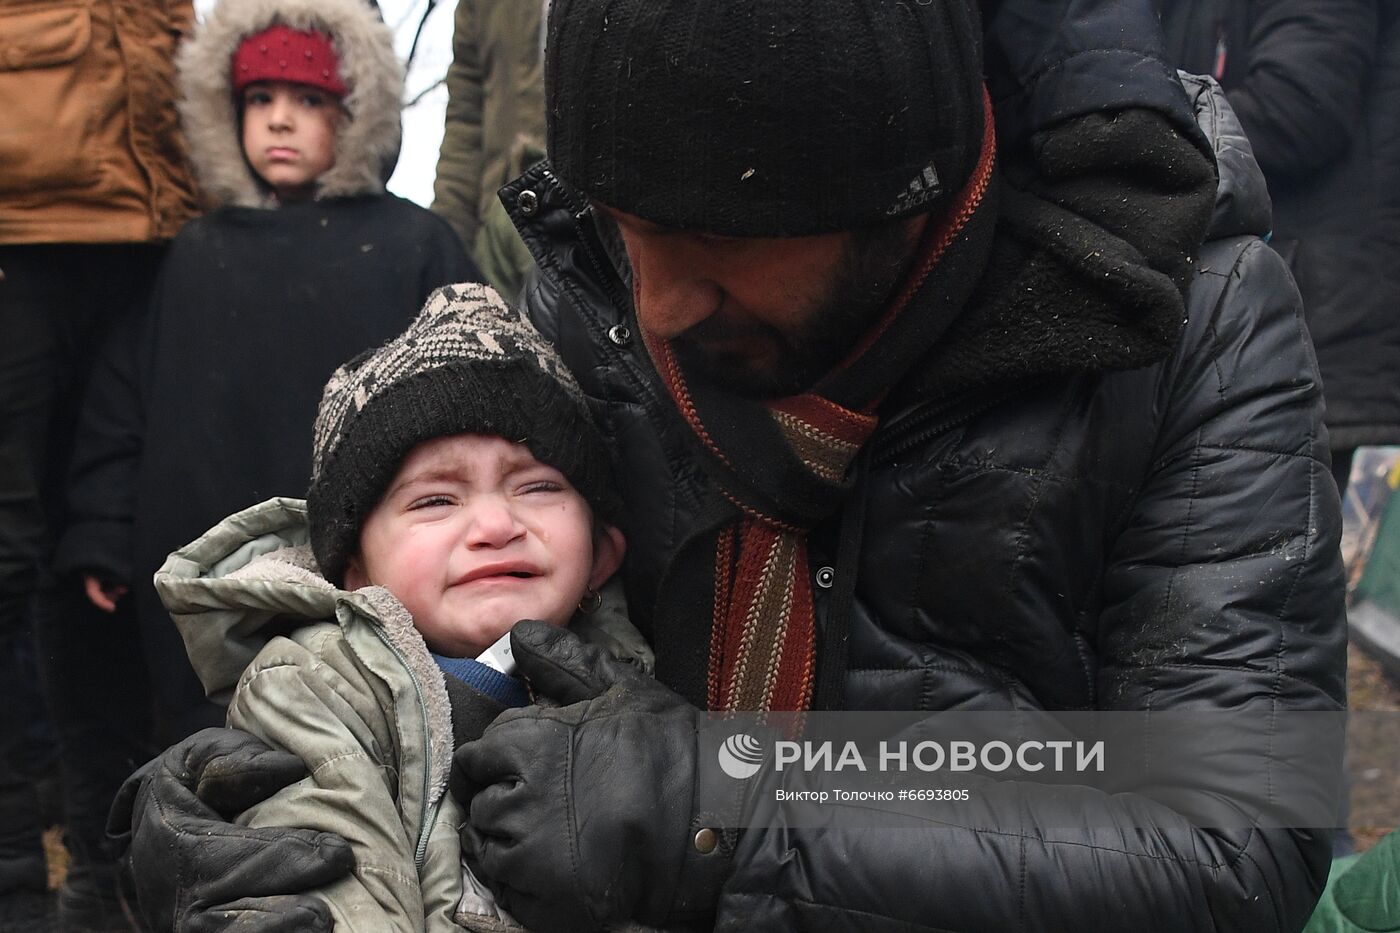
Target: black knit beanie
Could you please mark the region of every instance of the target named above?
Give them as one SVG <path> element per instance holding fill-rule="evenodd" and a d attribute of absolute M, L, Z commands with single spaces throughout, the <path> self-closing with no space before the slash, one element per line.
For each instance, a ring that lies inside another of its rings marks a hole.
<path fill-rule="evenodd" d="M 553 169 L 574 188 L 603 203 L 662 225 L 734 236 L 794 236 L 857 228 L 936 208 L 958 191 L 976 164 L 983 132 L 981 33 L 976 0 L 552 0 L 545 59 L 548 148 Z"/>
<path fill-rule="evenodd" d="M 614 524 L 619 510 L 604 442 L 592 420 L 583 393 L 554 350 L 521 314 L 507 306 L 493 290 L 477 284 L 442 287 L 434 292 L 406 332 L 337 369 L 325 387 L 315 425 L 312 480 L 307 499 L 312 546 L 323 576 L 338 586 L 358 545 L 361 526 L 382 496 L 409 452 L 425 440 L 462 433 L 493 435 L 525 444 L 539 461 L 559 469 L 588 502 L 599 519 Z"/>

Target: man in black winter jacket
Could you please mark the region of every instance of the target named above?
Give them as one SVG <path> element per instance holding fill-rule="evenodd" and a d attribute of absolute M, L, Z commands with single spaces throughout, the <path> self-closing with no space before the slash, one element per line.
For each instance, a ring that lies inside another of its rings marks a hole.
<path fill-rule="evenodd" d="M 658 683 L 642 680 L 538 625 L 517 626 L 514 653 L 537 693 L 555 704 L 506 714 L 457 751 L 455 793 L 471 800 L 463 851 L 512 914 L 533 931 L 592 929 L 618 921 L 727 930 L 1298 930 L 1318 895 L 1328 860 L 1328 834 L 1199 820 L 1200 813 L 1270 793 L 1271 775 L 1159 763 L 1153 786 L 1117 795 L 1087 787 L 978 784 L 974 799 L 920 824 L 866 831 L 768 823 L 725 832 L 752 802 L 701 766 L 702 710 L 1337 711 L 1343 696 L 1342 582 L 1336 493 L 1327 476 L 1320 392 L 1295 293 L 1278 259 L 1256 237 L 1266 226 L 1260 183 L 1227 110 L 1198 87 L 1193 101 L 1160 58 L 1150 9 L 1117 2 L 987 3 L 982 15 L 957 0 L 911 4 L 554 0 L 547 73 L 551 160 L 501 192 L 541 270 L 530 312 L 578 377 L 615 449 L 631 552 L 625 570 L 631 614 L 655 645 Z M 130 781 L 113 821 L 127 839 L 143 912 L 156 929 L 330 929 L 313 889 L 347 870 L 344 844 L 306 830 L 237 828 L 221 818 L 304 773 L 301 764 L 225 731 L 179 745 Z"/>

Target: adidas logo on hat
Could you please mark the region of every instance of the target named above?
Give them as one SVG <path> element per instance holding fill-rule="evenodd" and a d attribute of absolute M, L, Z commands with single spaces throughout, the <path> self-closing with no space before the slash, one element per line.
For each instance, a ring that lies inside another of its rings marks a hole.
<path fill-rule="evenodd" d="M 897 197 L 894 202 L 885 212 L 885 216 L 893 216 L 910 211 L 937 198 L 943 192 L 938 174 L 933 165 L 929 164 L 917 175 Z"/>

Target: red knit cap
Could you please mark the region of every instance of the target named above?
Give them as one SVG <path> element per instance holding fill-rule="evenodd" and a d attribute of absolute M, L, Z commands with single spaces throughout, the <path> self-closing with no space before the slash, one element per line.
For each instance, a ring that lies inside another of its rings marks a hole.
<path fill-rule="evenodd" d="M 260 81 L 284 81 L 312 86 L 342 98 L 349 91 L 339 75 L 339 60 L 328 35 L 317 31 L 299 31 L 278 23 L 261 32 L 249 36 L 242 41 L 232 59 L 232 82 L 235 95 L 241 94 L 246 85 Z"/>

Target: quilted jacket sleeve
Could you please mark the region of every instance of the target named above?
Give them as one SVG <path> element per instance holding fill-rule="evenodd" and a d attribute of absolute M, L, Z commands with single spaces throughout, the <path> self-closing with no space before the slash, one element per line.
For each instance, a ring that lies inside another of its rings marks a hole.
<path fill-rule="evenodd" d="M 393 757 L 394 733 L 367 681 L 348 677 L 305 645 L 327 644 L 336 637 L 335 626 L 326 624 L 316 636 L 271 639 L 243 675 L 229 709 L 229 725 L 247 731 L 270 744 L 298 755 L 307 765 L 311 775 L 243 813 L 237 821 L 250 826 L 297 826 L 335 833 L 351 843 L 356 863 L 353 874 L 317 892 L 331 908 L 337 932 L 354 933 L 425 930 L 425 913 L 415 859 L 416 840 L 409 839 L 394 798 L 399 779 Z M 450 924 L 429 925 L 427 929 L 451 929 Z"/>
<path fill-rule="evenodd" d="M 1341 707 L 1344 639 L 1338 505 L 1327 471 L 1319 385 L 1295 290 L 1278 257 L 1255 239 L 1237 239 L 1206 248 L 1192 296 L 1193 322 L 1157 383 L 1158 449 L 1105 572 L 1105 608 L 1099 621 L 1100 708 L 1331 710 Z M 1111 795 L 1088 787 L 1047 787 L 1025 782 L 972 784 L 972 801 L 939 812 L 939 822 L 880 831 L 775 827 L 749 830 L 741 837 L 719 910 L 720 930 L 1008 931 L 1015 930 L 1153 931 L 1206 930 L 1292 931 L 1302 928 L 1325 878 L 1329 846 L 1326 832 L 1198 829 L 1186 816 L 1198 805 L 1220 797 L 1237 801 L 1258 792 L 1257 773 L 1172 774 L 1167 764 L 1155 791 Z"/>

